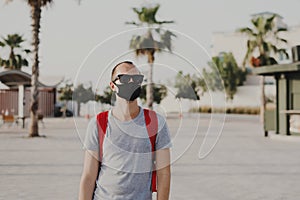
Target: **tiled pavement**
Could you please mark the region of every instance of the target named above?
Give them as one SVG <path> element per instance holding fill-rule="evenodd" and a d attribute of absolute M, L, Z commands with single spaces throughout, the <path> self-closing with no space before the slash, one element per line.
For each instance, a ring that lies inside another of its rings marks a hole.
<path fill-rule="evenodd" d="M 295 200 L 300 198 L 300 141 L 299 136 L 273 136 L 264 139 L 258 116 L 226 115 L 225 124 L 220 115 L 211 120 L 210 115 L 184 115 L 182 119 L 174 115 L 168 117 L 168 122 L 172 135 L 173 142 L 172 159 L 172 172 L 171 199 L 194 199 L 217 200 L 246 199 L 252 200 L 256 199 L 271 200 Z M 83 118 L 69 119 L 45 118 L 45 128 L 40 127 L 40 134 L 47 137 L 33 138 L 26 138 L 27 131 L 15 126 L 9 127 L 1 126 L 0 131 L 0 200 L 60 200 L 77 199 L 79 183 L 82 167 L 83 153 L 81 141 L 87 125 L 87 120 Z M 222 133 L 217 144 L 211 153 L 203 159 L 199 159 L 199 149 L 204 139 L 204 135 L 208 133 L 203 149 L 207 152 L 214 143 L 218 133 L 224 125 Z"/>

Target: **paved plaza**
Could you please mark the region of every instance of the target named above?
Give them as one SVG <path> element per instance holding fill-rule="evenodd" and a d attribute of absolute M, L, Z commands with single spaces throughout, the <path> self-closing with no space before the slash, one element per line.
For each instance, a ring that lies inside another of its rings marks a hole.
<path fill-rule="evenodd" d="M 180 200 L 186 199 L 225 200 L 238 200 L 242 199 L 249 200 L 295 200 L 300 198 L 300 136 L 277 136 L 273 134 L 268 138 L 263 137 L 263 133 L 258 116 L 236 115 L 226 115 L 225 122 L 220 114 L 213 117 L 207 114 L 185 114 L 181 119 L 177 114 L 168 115 L 167 119 L 173 139 L 172 162 L 171 200 Z M 77 199 L 83 159 L 83 153 L 81 140 L 84 136 L 88 121 L 84 118 L 46 118 L 44 128 L 40 125 L 40 134 L 47 137 L 33 138 L 27 138 L 27 130 L 15 125 L 10 127 L 5 125 L 0 127 L 0 200 L 72 200 Z M 211 152 L 209 151 L 215 142 L 221 130 L 222 133 L 216 145 Z M 200 156 L 210 152 L 206 157 L 199 159 L 199 152 L 201 148 Z"/>

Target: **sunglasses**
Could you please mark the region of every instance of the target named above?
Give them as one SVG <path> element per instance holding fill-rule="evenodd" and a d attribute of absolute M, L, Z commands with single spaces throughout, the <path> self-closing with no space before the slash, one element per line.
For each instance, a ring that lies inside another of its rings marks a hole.
<path fill-rule="evenodd" d="M 134 75 L 124 74 L 118 74 L 116 78 L 115 78 L 113 82 L 117 81 L 118 80 L 121 82 L 119 83 L 125 84 L 130 82 L 131 79 L 134 83 L 141 84 L 143 81 L 144 76 L 139 74 Z"/>

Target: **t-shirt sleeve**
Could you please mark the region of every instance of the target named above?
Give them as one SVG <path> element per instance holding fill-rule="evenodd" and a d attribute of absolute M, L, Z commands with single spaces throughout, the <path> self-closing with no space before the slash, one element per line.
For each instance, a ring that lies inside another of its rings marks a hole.
<path fill-rule="evenodd" d="M 93 117 L 89 122 L 86 132 L 85 138 L 84 141 L 84 145 L 83 149 L 88 150 L 95 151 L 99 151 L 98 133 L 98 131 L 96 117 Z"/>
<path fill-rule="evenodd" d="M 171 139 L 169 129 L 166 122 L 165 118 L 162 115 L 158 114 L 157 113 L 158 123 L 158 131 L 156 139 L 156 150 L 170 148 L 172 147 Z"/>

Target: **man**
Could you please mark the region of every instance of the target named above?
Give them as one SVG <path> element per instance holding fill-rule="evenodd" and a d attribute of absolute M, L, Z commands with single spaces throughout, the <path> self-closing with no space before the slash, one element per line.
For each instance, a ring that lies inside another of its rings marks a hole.
<path fill-rule="evenodd" d="M 141 84 L 143 80 L 143 76 L 132 62 L 125 61 L 118 64 L 113 68 L 111 76 L 110 88 L 116 93 L 116 100 L 114 105 L 108 114 L 108 124 L 102 147 L 102 156 L 101 165 L 99 171 L 99 148 L 97 119 L 93 118 L 89 123 L 84 145 L 86 150 L 85 154 L 84 163 L 79 193 L 79 200 L 103 199 L 108 200 L 148 200 L 152 199 L 151 183 L 152 171 L 152 156 L 151 145 L 145 123 L 143 108 L 139 107 L 137 101 L 141 88 Z M 157 114 L 158 124 L 158 129 L 155 144 L 155 154 L 157 177 L 157 200 L 165 200 L 169 199 L 170 182 L 170 151 L 171 143 L 168 128 L 164 119 L 161 115 Z"/>

